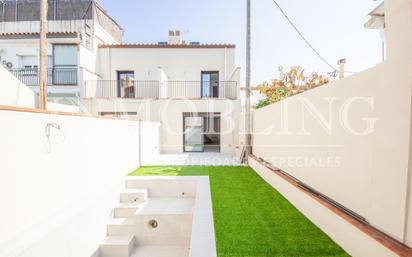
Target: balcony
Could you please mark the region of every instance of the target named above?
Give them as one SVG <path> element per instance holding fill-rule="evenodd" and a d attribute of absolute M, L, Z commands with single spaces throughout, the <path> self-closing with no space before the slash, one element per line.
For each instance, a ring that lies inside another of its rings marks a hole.
<path fill-rule="evenodd" d="M 78 71 L 77 67 L 71 67 L 69 68 L 51 68 L 47 69 L 47 85 L 52 86 L 61 86 L 78 85 Z M 38 69 L 12 69 L 8 70 L 23 83 L 28 86 L 39 86 L 40 82 L 40 73 Z"/>
<path fill-rule="evenodd" d="M 236 81 L 220 81 L 208 87 L 202 87 L 202 81 L 168 81 L 146 80 L 98 80 L 96 81 L 85 81 L 84 96 L 87 98 L 115 98 L 138 99 L 205 99 L 217 98 L 224 99 L 230 99 L 234 100 L 238 98 L 237 96 L 238 84 Z"/>

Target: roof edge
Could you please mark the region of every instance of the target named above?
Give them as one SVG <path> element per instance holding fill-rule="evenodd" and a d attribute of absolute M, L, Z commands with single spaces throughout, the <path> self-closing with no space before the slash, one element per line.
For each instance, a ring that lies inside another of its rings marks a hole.
<path fill-rule="evenodd" d="M 104 45 L 99 45 L 99 48 L 176 48 L 181 49 L 188 48 L 192 49 L 201 48 L 236 48 L 236 44 L 202 44 L 198 45 L 182 44 L 170 44 L 166 45 L 156 44 L 102 44 Z"/>

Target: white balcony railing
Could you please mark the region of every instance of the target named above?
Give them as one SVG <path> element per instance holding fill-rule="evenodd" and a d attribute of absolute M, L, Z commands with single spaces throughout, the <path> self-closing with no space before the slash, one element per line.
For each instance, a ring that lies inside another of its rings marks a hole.
<path fill-rule="evenodd" d="M 84 89 L 84 97 L 89 98 L 133 98 L 142 99 L 149 98 L 156 99 L 160 98 L 191 99 L 218 98 L 233 99 L 237 99 L 237 95 L 238 85 L 236 81 L 222 81 L 216 82 L 212 87 L 202 87 L 202 81 L 171 81 L 137 80 L 95 80 L 93 81 L 86 81 Z"/>

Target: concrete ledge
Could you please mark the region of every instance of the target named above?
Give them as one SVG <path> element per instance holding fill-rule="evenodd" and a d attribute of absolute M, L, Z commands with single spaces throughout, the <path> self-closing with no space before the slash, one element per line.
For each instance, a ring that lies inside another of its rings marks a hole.
<path fill-rule="evenodd" d="M 369 235 L 368 235 L 331 210 L 301 189 L 277 174 L 253 157 L 249 157 L 249 165 L 268 183 L 278 191 L 292 204 L 317 226 L 338 244 L 348 253 L 353 256 L 357 256 L 361 257 L 368 256 L 380 257 L 395 256 L 411 256 L 409 255 L 397 254 L 389 249 Z"/>
<path fill-rule="evenodd" d="M 196 177 L 197 181 L 197 189 L 195 207 L 193 220 L 191 241 L 190 248 L 190 253 L 189 257 L 217 257 L 215 236 L 213 216 L 212 203 L 212 199 L 209 178 L 208 176 L 200 177 Z"/>

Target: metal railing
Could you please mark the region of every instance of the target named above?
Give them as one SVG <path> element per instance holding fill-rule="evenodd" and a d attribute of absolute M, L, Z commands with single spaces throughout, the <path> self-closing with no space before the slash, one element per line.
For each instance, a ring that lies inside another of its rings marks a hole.
<path fill-rule="evenodd" d="M 190 99 L 218 98 L 233 99 L 237 99 L 237 88 L 238 86 L 236 81 L 224 81 L 216 82 L 209 87 L 202 86 L 202 81 L 177 81 L 131 80 L 94 80 L 94 81 L 85 81 L 85 89 L 84 96 L 88 98 L 135 98 L 142 99 L 146 98 L 159 99 L 157 98 Z"/>
<path fill-rule="evenodd" d="M 95 80 L 91 81 L 85 81 L 85 91 L 84 96 L 90 98 L 153 98 L 158 98 L 159 96 L 160 82 L 155 80 L 136 81 L 116 80 Z"/>
<path fill-rule="evenodd" d="M 78 85 L 78 70 L 76 66 L 72 68 L 51 68 L 47 69 L 47 85 L 57 85 L 55 86 L 64 85 Z M 40 80 L 40 74 L 38 69 L 26 69 L 11 69 L 10 72 L 23 83 L 28 86 L 39 86 Z"/>
<path fill-rule="evenodd" d="M 167 94 L 169 98 L 191 98 L 195 99 L 202 98 L 218 98 L 233 99 L 237 99 L 237 81 L 219 81 L 212 83 L 208 83 L 207 87 L 200 81 L 167 81 Z"/>

